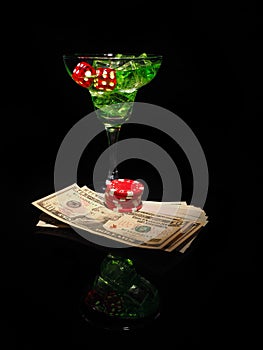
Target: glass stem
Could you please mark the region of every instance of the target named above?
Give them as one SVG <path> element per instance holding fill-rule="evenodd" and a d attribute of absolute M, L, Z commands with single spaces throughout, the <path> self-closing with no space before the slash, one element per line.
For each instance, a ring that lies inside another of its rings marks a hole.
<path fill-rule="evenodd" d="M 117 159 L 117 144 L 121 127 L 120 125 L 118 126 L 105 127 L 106 132 L 107 134 L 108 142 L 108 146 L 111 146 L 111 151 L 109 157 L 109 170 L 107 178 L 110 181 L 114 179 L 118 179 Z"/>

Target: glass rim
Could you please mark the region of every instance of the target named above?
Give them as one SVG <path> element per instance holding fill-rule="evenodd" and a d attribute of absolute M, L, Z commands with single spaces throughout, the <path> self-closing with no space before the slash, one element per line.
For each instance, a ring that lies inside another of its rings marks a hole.
<path fill-rule="evenodd" d="M 62 55 L 64 59 L 72 59 L 76 58 L 81 59 L 92 59 L 103 60 L 105 59 L 110 60 L 108 59 L 115 60 L 135 60 L 148 59 L 146 58 L 153 59 L 162 59 L 163 55 L 162 54 L 146 53 L 147 57 L 143 57 L 135 56 L 135 54 L 129 53 L 121 53 L 124 57 L 116 57 L 116 55 L 120 55 L 120 54 L 120 53 L 113 53 L 108 52 L 110 53 L 67 53 Z"/>

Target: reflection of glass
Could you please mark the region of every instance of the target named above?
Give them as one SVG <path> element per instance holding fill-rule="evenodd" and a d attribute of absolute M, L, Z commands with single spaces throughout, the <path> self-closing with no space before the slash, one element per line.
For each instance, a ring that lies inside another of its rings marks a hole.
<path fill-rule="evenodd" d="M 118 178 L 117 162 L 116 155 L 116 142 L 118 141 L 121 125 L 131 117 L 133 104 L 135 100 L 138 89 L 147 84 L 155 77 L 160 67 L 162 60 L 162 56 L 144 53 L 139 56 L 107 53 L 109 54 L 76 54 L 64 55 L 63 58 L 66 69 L 69 74 L 76 83 L 90 92 L 94 108 L 99 119 L 104 125 L 107 133 L 108 145 L 113 147 L 110 156 L 109 172 L 106 180 Z"/>
<path fill-rule="evenodd" d="M 108 254 L 102 262 L 100 267 L 100 271 L 82 301 L 82 312 L 83 316 L 88 322 L 99 323 L 105 328 L 124 330 L 129 330 L 143 326 L 157 318 L 159 315 L 159 294 L 157 289 L 146 279 L 138 273 L 134 267 L 132 260 L 111 254 Z"/>

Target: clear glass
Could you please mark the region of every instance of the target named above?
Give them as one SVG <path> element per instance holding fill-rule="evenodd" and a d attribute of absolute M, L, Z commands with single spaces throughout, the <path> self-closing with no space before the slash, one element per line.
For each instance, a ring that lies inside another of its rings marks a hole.
<path fill-rule="evenodd" d="M 63 55 L 64 64 L 69 75 L 79 86 L 89 91 L 96 115 L 105 127 L 108 141 L 108 146 L 112 146 L 109 161 L 109 171 L 105 178 L 104 191 L 108 181 L 119 178 L 117 166 L 117 147 L 121 126 L 132 116 L 133 106 L 138 90 L 149 83 L 156 75 L 162 63 L 162 56 L 144 53 L 140 55 L 105 53 L 101 54 L 67 54 Z M 146 279 L 138 274 L 134 268 L 131 260 L 123 257 L 108 254 L 102 263 L 100 272 L 92 285 L 85 294 L 82 305 L 82 313 L 85 320 L 105 328 L 127 330 L 140 327 L 156 319 L 159 315 L 159 297 L 158 290 Z"/>
<path fill-rule="evenodd" d="M 75 53 L 77 54 L 67 54 L 63 55 L 64 64 L 69 75 L 79 86 L 89 91 L 96 114 L 105 127 L 108 141 L 108 146 L 113 146 L 109 161 L 109 171 L 107 175 L 105 173 L 106 183 L 114 179 L 119 178 L 117 166 L 117 144 L 122 124 L 130 118 L 138 89 L 149 83 L 156 75 L 162 63 L 162 55 L 148 54 L 144 53 L 138 56 L 131 54 L 115 54 L 111 53 L 93 54 Z"/>

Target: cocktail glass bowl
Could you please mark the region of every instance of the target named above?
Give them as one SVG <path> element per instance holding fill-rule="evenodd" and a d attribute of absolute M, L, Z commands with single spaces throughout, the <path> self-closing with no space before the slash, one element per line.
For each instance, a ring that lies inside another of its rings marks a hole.
<path fill-rule="evenodd" d="M 74 54 L 67 54 L 63 55 L 64 64 L 69 75 L 79 86 L 88 90 L 97 116 L 104 126 L 107 134 L 108 142 L 108 146 L 116 145 L 122 124 L 128 120 L 132 114 L 133 104 L 135 101 L 138 90 L 150 82 L 156 75 L 161 65 L 162 59 L 162 55 L 150 54 L 144 53 L 138 56 L 131 54 L 116 54 L 112 53 L 98 54 L 91 54 L 78 53 Z M 105 176 L 106 182 L 118 178 L 116 147 L 112 147 L 112 151 L 109 162 L 109 172 Z"/>

